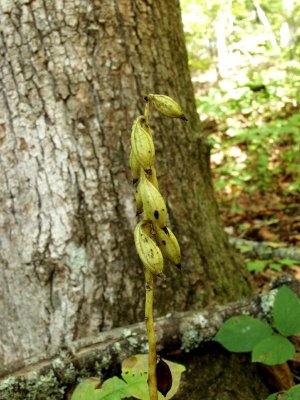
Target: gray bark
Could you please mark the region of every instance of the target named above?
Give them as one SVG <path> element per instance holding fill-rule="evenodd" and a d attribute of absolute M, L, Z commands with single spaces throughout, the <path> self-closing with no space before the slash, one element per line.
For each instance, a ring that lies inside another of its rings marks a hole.
<path fill-rule="evenodd" d="M 153 123 L 157 153 L 157 169 L 162 191 L 167 200 L 170 224 L 181 244 L 183 255 L 183 274 L 167 269 L 167 283 L 158 282 L 156 310 L 161 315 L 175 309 L 179 311 L 214 302 L 232 300 L 249 293 L 249 286 L 240 262 L 232 252 L 221 226 L 211 184 L 208 147 L 200 132 L 188 68 L 178 1 L 105 0 L 83 1 L 4 0 L 0 5 L 0 78 L 1 85 L 0 108 L 0 198 L 2 211 L 0 218 L 0 314 L 6 317 L 0 328 L 0 370 L 10 369 L 33 357 L 42 360 L 55 354 L 61 347 L 81 338 L 143 319 L 143 271 L 134 249 L 132 231 L 135 224 L 135 212 L 128 161 L 131 123 L 143 110 L 143 96 L 150 92 L 171 95 L 181 104 L 189 120 L 188 124 L 155 116 Z"/>

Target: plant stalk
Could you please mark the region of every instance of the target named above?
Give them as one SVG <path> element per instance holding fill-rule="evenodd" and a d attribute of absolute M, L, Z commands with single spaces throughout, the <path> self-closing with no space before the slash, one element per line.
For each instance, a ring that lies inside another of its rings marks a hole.
<path fill-rule="evenodd" d="M 153 291 L 154 283 L 153 274 L 149 270 L 145 268 L 146 293 L 145 304 L 145 317 L 149 348 L 148 363 L 148 384 L 150 400 L 158 400 L 156 370 L 157 357 L 156 350 L 156 340 L 154 327 L 153 308 Z"/>
<path fill-rule="evenodd" d="M 146 120 L 146 123 L 149 124 L 150 107 L 150 103 L 147 101 L 145 105 L 144 116 Z"/>

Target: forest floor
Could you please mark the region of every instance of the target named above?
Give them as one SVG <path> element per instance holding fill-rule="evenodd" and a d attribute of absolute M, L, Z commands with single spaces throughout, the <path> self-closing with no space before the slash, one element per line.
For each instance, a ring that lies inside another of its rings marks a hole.
<path fill-rule="evenodd" d="M 300 248 L 300 194 L 295 193 L 288 195 L 284 192 L 284 187 L 288 180 L 283 174 L 277 176 L 276 190 L 272 191 L 253 190 L 249 193 L 246 188 L 240 187 L 238 195 L 228 194 L 228 190 L 216 190 L 216 194 L 222 221 L 226 231 L 230 237 L 239 238 L 276 248 L 293 249 Z M 244 255 L 242 249 L 240 249 L 251 275 L 254 290 L 259 293 L 270 290 L 271 283 L 289 278 L 300 280 L 300 259 L 272 257 L 250 257 Z M 277 390 L 288 388 L 300 383 L 300 336 L 296 335 L 293 341 L 296 348 L 296 352 L 292 359 L 282 365 L 270 367 L 266 370 L 268 378 Z M 212 171 L 214 176 L 214 166 L 212 162 Z M 216 173 L 215 180 L 220 177 Z"/>
<path fill-rule="evenodd" d="M 211 167 L 216 196 L 222 221 L 228 236 L 266 244 L 273 248 L 300 249 L 300 101 L 288 95 L 286 101 L 278 106 L 279 96 L 273 86 L 262 86 L 258 91 L 248 88 L 237 86 L 230 92 L 223 91 L 219 88 L 204 83 L 194 82 L 197 102 L 203 131 L 211 145 Z M 290 257 L 261 259 L 246 256 L 246 264 L 253 277 L 256 288 L 260 291 L 271 281 L 283 274 L 291 274 L 296 279 L 300 279 L 300 256 L 293 258 L 293 250 Z M 286 84 L 286 91 L 290 92 L 290 86 Z M 220 95 L 220 102 L 216 101 Z"/>
<path fill-rule="evenodd" d="M 217 198 L 219 205 L 222 221 L 229 236 L 231 236 L 266 244 L 274 248 L 281 248 L 300 247 L 300 195 L 285 196 L 274 193 L 264 193 L 257 191 L 250 194 L 246 193 L 240 193 L 238 197 L 234 199 L 234 207 L 233 200 L 221 193 L 217 191 Z M 295 260 L 291 258 L 279 259 L 278 257 L 260 260 L 261 259 L 246 258 L 247 265 L 252 275 L 255 288 L 259 291 L 265 290 L 271 281 L 277 279 L 283 274 L 290 274 L 296 279 L 300 279 L 300 260 Z"/>

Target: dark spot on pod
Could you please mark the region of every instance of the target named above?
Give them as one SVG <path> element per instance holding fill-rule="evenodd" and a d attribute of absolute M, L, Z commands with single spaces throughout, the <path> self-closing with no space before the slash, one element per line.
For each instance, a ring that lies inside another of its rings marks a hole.
<path fill-rule="evenodd" d="M 152 169 L 150 168 L 151 169 L 146 169 L 144 170 L 146 174 L 151 175 L 152 175 Z"/>
<path fill-rule="evenodd" d="M 181 264 L 176 264 L 176 268 L 180 270 L 182 269 L 181 266 Z"/>
<path fill-rule="evenodd" d="M 148 240 L 147 236 L 143 234 L 141 234 L 141 236 L 144 242 L 147 242 Z"/>
<path fill-rule="evenodd" d="M 186 115 L 182 115 L 181 117 L 180 115 L 180 119 L 184 121 L 188 121 L 188 119 L 184 116 Z"/>
<path fill-rule="evenodd" d="M 166 245 L 166 241 L 164 240 L 162 240 L 163 245 Z"/>
<path fill-rule="evenodd" d="M 145 96 L 144 99 L 147 103 L 149 100 L 147 96 Z"/>
<path fill-rule="evenodd" d="M 168 228 L 166 226 L 161 229 L 169 236 Z"/>
<path fill-rule="evenodd" d="M 142 211 L 137 211 L 136 214 L 136 216 L 138 216 L 144 212 Z"/>
<path fill-rule="evenodd" d="M 133 186 L 134 185 L 138 182 L 138 179 L 133 179 L 132 182 Z"/>
<path fill-rule="evenodd" d="M 156 209 L 154 212 L 154 216 L 157 220 L 159 217 L 159 213 Z"/>

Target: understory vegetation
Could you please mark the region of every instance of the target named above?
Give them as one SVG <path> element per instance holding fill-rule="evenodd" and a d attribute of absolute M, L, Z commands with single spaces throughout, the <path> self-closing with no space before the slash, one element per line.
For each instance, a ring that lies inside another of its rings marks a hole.
<path fill-rule="evenodd" d="M 191 73 L 196 97 L 197 107 L 203 130 L 211 146 L 211 165 L 216 195 L 225 229 L 231 237 L 240 240 L 237 247 L 244 256 L 248 268 L 252 275 L 254 288 L 259 292 L 267 290 L 277 281 L 288 279 L 300 279 L 300 61 L 300 2 L 296 0 L 252 1 L 219 0 L 203 1 L 181 0 L 183 19 Z M 268 399 L 298 399 L 300 391 L 299 380 L 299 335 L 295 340 L 296 354 L 287 357 L 269 371 L 274 382 L 278 382 L 279 392 L 268 397 Z M 267 245 L 266 250 L 259 253 L 251 250 L 253 244 Z M 283 256 L 273 255 L 272 249 L 283 250 Z M 288 298 L 285 313 L 291 304 Z M 299 299 L 295 299 L 299 310 Z M 230 328 L 230 339 L 234 339 Z M 236 320 L 233 324 L 236 330 Z"/>
<path fill-rule="evenodd" d="M 300 175 L 299 161 L 300 139 L 300 65 L 299 61 L 300 49 L 300 1 L 277 0 L 273 2 L 261 1 L 197 1 L 181 0 L 182 11 L 192 77 L 194 85 L 198 109 L 204 132 L 207 134 L 212 147 L 211 154 L 211 163 L 216 191 L 224 223 L 229 234 L 253 240 L 266 240 L 282 246 L 300 246 L 300 215 L 299 211 Z"/>

